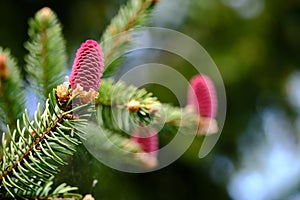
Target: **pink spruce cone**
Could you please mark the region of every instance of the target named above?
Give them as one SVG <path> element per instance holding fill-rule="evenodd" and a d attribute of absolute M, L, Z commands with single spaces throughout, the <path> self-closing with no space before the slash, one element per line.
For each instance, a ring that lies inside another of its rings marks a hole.
<path fill-rule="evenodd" d="M 204 75 L 198 75 L 194 76 L 190 81 L 190 86 L 188 90 L 188 95 L 187 104 L 192 107 L 203 117 L 211 118 L 215 118 L 217 113 L 217 109 L 218 105 L 216 93 L 214 85 L 210 78 Z"/>
<path fill-rule="evenodd" d="M 93 40 L 86 40 L 80 47 L 77 51 L 75 59 L 73 65 L 71 74 L 69 79 L 72 89 L 74 89 L 79 85 L 84 89 L 82 90 L 88 91 L 92 89 L 97 92 L 100 85 L 103 69 L 104 64 L 104 60 L 102 50 L 98 43 Z"/>
<path fill-rule="evenodd" d="M 141 145 L 142 149 L 144 152 L 152 154 L 154 156 L 158 155 L 157 154 L 158 146 L 158 135 L 156 130 L 149 128 L 139 128 L 141 129 L 134 130 L 131 137 L 131 140 Z"/>

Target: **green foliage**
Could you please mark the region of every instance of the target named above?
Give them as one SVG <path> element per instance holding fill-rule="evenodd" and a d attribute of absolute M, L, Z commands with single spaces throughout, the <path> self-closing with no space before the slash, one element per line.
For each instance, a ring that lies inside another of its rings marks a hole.
<path fill-rule="evenodd" d="M 147 161 L 138 158 L 134 153 L 136 152 L 140 152 L 141 146 L 134 144 L 129 140 L 130 135 L 128 134 L 142 125 L 151 127 L 160 130 L 160 134 L 165 134 L 165 138 L 172 137 L 179 132 L 179 133 L 194 137 L 197 135 L 206 134 L 198 130 L 199 116 L 192 109 L 175 107 L 168 104 L 161 104 L 151 92 L 148 92 L 144 89 L 140 89 L 134 86 L 129 86 L 120 81 L 115 83 L 111 80 L 102 80 L 98 98 L 96 101 L 97 123 L 90 124 L 86 128 L 88 133 L 86 145 L 93 150 L 91 151 L 101 153 L 101 158 L 106 160 L 108 162 L 116 163 L 120 162 L 130 164 L 132 166 L 147 166 Z"/>
<path fill-rule="evenodd" d="M 125 6 L 121 7 L 118 13 L 111 21 L 110 25 L 108 25 L 102 36 L 100 40 L 102 47 L 104 55 L 105 66 L 105 70 L 102 77 L 109 77 L 113 75 L 120 63 L 118 62 L 113 62 L 119 57 L 126 52 L 126 50 L 130 44 L 131 39 L 130 38 L 131 36 L 126 32 L 137 28 L 140 26 L 144 26 L 148 21 L 150 17 L 151 11 L 154 5 L 158 1 L 152 0 L 129 0 Z"/>
<path fill-rule="evenodd" d="M 181 108 L 172 106 L 168 104 L 162 104 L 160 112 L 156 115 L 153 121 L 153 126 L 159 126 L 164 125 L 162 131 L 170 133 L 176 133 L 180 128 L 180 132 L 187 135 L 191 135 L 193 136 L 197 134 L 202 134 L 202 133 L 198 131 L 199 116 L 192 110 L 190 110 L 186 108 Z"/>
<path fill-rule="evenodd" d="M 3 68 L 0 71 L 1 76 L 0 79 L 0 120 L 1 118 L 0 125 L 0 130 L 5 131 L 7 123 L 11 128 L 15 128 L 17 119 L 20 117 L 25 108 L 25 95 L 23 85 L 23 81 L 20 75 L 20 71 L 14 58 L 10 54 L 9 50 L 5 50 L 0 47 L 0 53 L 2 56 L 2 64 Z"/>
<path fill-rule="evenodd" d="M 58 165 L 62 165 L 67 164 L 63 158 L 67 155 L 72 155 L 75 151 L 74 145 L 80 144 L 79 139 L 72 134 L 79 136 L 78 128 L 85 125 L 87 120 L 83 118 L 89 114 L 85 112 L 80 112 L 80 110 L 88 111 L 88 105 L 84 104 L 67 111 L 62 111 L 56 100 L 55 89 L 46 101 L 45 108 L 41 113 L 39 105 L 34 115 L 34 120 L 29 119 L 27 112 L 23 113 L 22 120 L 24 125 L 22 128 L 17 120 L 17 129 L 12 131 L 8 129 L 7 133 L 12 140 L 7 141 L 4 133 L 2 138 L 3 152 L 4 154 L 0 163 L 1 172 L 0 177 L 1 184 L 0 189 L 4 189 L 12 196 L 39 196 L 45 193 L 49 194 L 49 189 L 53 175 L 58 172 Z M 68 188 L 62 191 L 69 192 Z M 56 194 L 59 189 L 52 192 Z"/>
<path fill-rule="evenodd" d="M 144 160 L 141 160 L 136 157 L 134 153 L 141 152 L 141 146 L 138 144 L 131 141 L 128 134 L 143 124 L 148 124 L 153 121 L 153 117 L 157 114 L 160 107 L 160 103 L 152 93 L 148 92 L 144 89 L 139 89 L 133 86 L 128 86 L 124 83 L 120 81 L 114 84 L 112 80 L 102 80 L 98 98 L 96 102 L 97 123 L 93 125 L 88 126 L 89 130 L 88 141 L 88 146 L 95 146 L 97 152 L 102 152 L 102 158 L 110 158 L 110 162 L 121 162 L 133 165 L 147 165 Z M 93 126 L 99 127 L 94 130 L 91 130 Z"/>
<path fill-rule="evenodd" d="M 126 164 L 132 166 L 143 166 L 144 163 L 143 160 L 140 160 L 137 158 L 135 153 L 141 152 L 142 150 L 140 145 L 130 140 L 129 136 L 124 134 L 123 135 L 115 131 L 110 129 L 104 128 L 100 125 L 95 123 L 89 123 L 89 125 L 84 127 L 83 130 L 88 133 L 85 137 L 86 140 L 84 141 L 85 145 L 89 150 L 93 152 L 97 152 L 97 158 L 103 160 L 108 163 L 119 163 L 123 165 Z"/>
<path fill-rule="evenodd" d="M 44 8 L 37 12 L 34 18 L 29 20 L 29 29 L 28 33 L 30 38 L 28 42 L 26 42 L 25 47 L 30 53 L 25 57 L 26 65 L 26 69 L 29 76 L 30 82 L 38 95 L 41 95 L 41 100 L 45 100 L 54 87 L 63 82 L 64 70 L 66 67 L 67 56 L 66 55 L 66 45 L 62 33 L 62 26 L 59 22 L 55 13 L 48 8 Z"/>
<path fill-rule="evenodd" d="M 151 116 L 160 108 L 160 102 L 156 99 L 151 92 L 148 92 L 144 89 L 139 89 L 133 86 L 128 86 L 120 81 L 115 84 L 110 80 L 103 80 L 99 89 L 99 95 L 96 101 L 98 117 L 101 125 L 108 128 L 116 130 L 121 129 L 128 132 L 139 123 L 149 123 L 151 120 Z"/>

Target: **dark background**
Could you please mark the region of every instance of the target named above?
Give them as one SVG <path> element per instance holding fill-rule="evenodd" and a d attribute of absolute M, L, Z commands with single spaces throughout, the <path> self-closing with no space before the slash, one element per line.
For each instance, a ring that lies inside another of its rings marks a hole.
<path fill-rule="evenodd" d="M 300 175 L 299 144 L 300 118 L 300 56 L 300 2 L 296 0 L 191 0 L 162 0 L 155 10 L 150 25 L 170 28 L 181 32 L 198 41 L 207 51 L 216 63 L 222 76 L 226 90 L 227 100 L 227 112 L 226 121 L 220 139 L 211 153 L 203 159 L 198 159 L 197 155 L 199 148 L 197 141 L 191 147 L 187 153 L 174 163 L 158 171 L 145 174 L 130 174 L 116 171 L 102 165 L 83 149 L 72 160 L 70 166 L 61 171 L 61 179 L 71 185 L 78 186 L 81 193 L 91 193 L 98 199 L 290 199 L 300 199 L 299 179 Z M 89 38 L 99 40 L 103 30 L 125 1 L 121 0 L 106 1 L 102 0 L 69 1 L 15 0 L 0 0 L 0 45 L 5 48 L 10 48 L 11 52 L 18 60 L 19 66 L 24 66 L 23 56 L 27 53 L 22 44 L 27 40 L 28 21 L 41 7 L 48 6 L 57 14 L 63 26 L 63 32 L 66 40 L 70 67 L 75 51 L 81 42 Z M 153 86 L 148 89 L 158 93 L 159 99 L 173 101 L 176 105 L 176 100 L 164 95 L 159 88 Z M 98 180 L 96 186 L 92 187 L 93 180 Z M 175 65 L 182 66 L 182 60 Z"/>

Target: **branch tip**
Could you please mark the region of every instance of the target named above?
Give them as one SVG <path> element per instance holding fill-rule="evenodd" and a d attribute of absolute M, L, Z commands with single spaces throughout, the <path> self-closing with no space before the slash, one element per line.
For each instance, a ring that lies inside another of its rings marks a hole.
<path fill-rule="evenodd" d="M 0 53 L 0 80 L 4 80 L 8 78 L 9 74 L 7 63 L 7 57 L 4 53 Z"/>

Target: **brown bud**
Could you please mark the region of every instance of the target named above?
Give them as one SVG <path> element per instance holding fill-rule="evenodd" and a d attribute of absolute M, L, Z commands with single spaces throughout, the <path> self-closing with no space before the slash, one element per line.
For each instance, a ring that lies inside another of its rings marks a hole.
<path fill-rule="evenodd" d="M 40 12 L 41 17 L 45 20 L 48 20 L 51 15 L 52 11 L 50 8 L 46 7 L 45 7 L 41 9 Z"/>
<path fill-rule="evenodd" d="M 90 194 L 86 194 L 82 200 L 94 200 L 94 197 Z"/>
<path fill-rule="evenodd" d="M 38 136 L 34 130 L 33 129 L 30 133 L 36 138 L 38 137 Z"/>
<path fill-rule="evenodd" d="M 0 79 L 7 79 L 9 74 L 7 63 L 7 58 L 5 54 L 1 53 L 0 54 Z"/>
<path fill-rule="evenodd" d="M 109 30 L 111 34 L 115 34 L 116 30 L 115 26 L 111 25 L 113 26 L 109 26 Z"/>
<path fill-rule="evenodd" d="M 62 84 L 60 85 L 58 85 L 56 89 L 56 94 L 58 99 L 60 103 L 65 103 L 69 101 L 70 97 L 70 92 L 67 87 Z"/>
<path fill-rule="evenodd" d="M 85 91 L 78 83 L 77 86 L 73 91 L 72 89 L 72 98 L 77 98 L 73 100 L 74 105 L 75 104 L 85 104 L 93 102 L 97 97 L 98 97 L 99 93 L 93 89 L 89 89 L 89 91 Z"/>
<path fill-rule="evenodd" d="M 146 169 L 152 169 L 158 166 L 159 163 L 157 157 L 151 154 L 152 153 L 143 152 L 139 152 L 141 153 L 136 153 L 135 155 L 135 159 L 143 163 L 143 164 Z"/>
<path fill-rule="evenodd" d="M 217 121 L 213 118 L 200 117 L 202 116 L 199 117 L 198 128 L 198 134 L 203 135 L 209 135 L 217 133 L 219 129 L 218 126 Z"/>
<path fill-rule="evenodd" d="M 128 111 L 132 113 L 138 112 L 140 108 L 140 102 L 133 99 L 133 101 L 132 99 L 129 103 L 128 101 L 127 107 Z"/>

